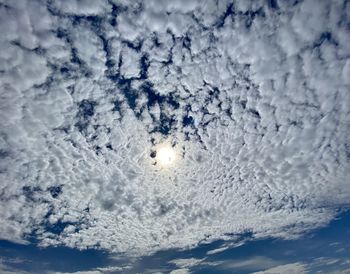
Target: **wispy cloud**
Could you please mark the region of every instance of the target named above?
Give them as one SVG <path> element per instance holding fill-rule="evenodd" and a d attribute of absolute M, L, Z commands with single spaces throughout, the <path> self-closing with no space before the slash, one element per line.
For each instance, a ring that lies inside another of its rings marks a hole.
<path fill-rule="evenodd" d="M 290 264 L 286 264 L 277 266 L 263 271 L 255 272 L 253 273 L 256 274 L 270 274 L 279 273 L 298 274 L 304 274 L 308 273 L 304 264 L 300 263 L 294 263 Z"/>

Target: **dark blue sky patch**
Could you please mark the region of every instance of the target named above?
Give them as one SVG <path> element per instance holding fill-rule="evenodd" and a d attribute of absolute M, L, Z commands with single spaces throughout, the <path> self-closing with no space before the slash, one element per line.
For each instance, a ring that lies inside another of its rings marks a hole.
<path fill-rule="evenodd" d="M 185 116 L 183 119 L 183 125 L 184 127 L 188 126 L 192 126 L 194 124 L 194 120 L 192 116 Z"/>
<path fill-rule="evenodd" d="M 234 5 L 233 3 L 230 3 L 227 7 L 224 14 L 218 18 L 218 19 L 214 25 L 217 28 L 222 28 L 224 26 L 225 22 L 226 19 L 230 16 L 235 14 Z"/>
<path fill-rule="evenodd" d="M 339 44 L 333 39 L 332 33 L 327 31 L 328 32 L 323 32 L 318 39 L 314 42 L 313 47 L 313 48 L 320 47 L 324 42 L 328 42 L 336 44 L 335 45 Z"/>
<path fill-rule="evenodd" d="M 152 152 L 151 150 L 150 156 L 151 158 L 155 158 L 157 153 L 155 153 L 157 152 L 153 150 Z"/>
<path fill-rule="evenodd" d="M 247 29 L 250 29 L 253 23 L 254 19 L 258 16 L 264 18 L 265 18 L 266 15 L 264 10 L 265 9 L 261 8 L 255 11 L 250 10 L 240 14 L 244 17 L 245 23 L 245 25 Z"/>
<path fill-rule="evenodd" d="M 75 16 L 75 19 L 78 20 L 86 20 L 90 25 L 93 30 L 98 33 L 99 32 L 101 31 L 103 20 L 103 18 L 99 16 L 89 15 L 91 16 L 80 16 L 79 18 Z"/>
<path fill-rule="evenodd" d="M 82 100 L 79 104 L 79 110 L 78 115 L 83 118 L 86 119 L 94 115 L 95 105 L 96 107 L 97 103 L 93 101 L 89 100 Z"/>
<path fill-rule="evenodd" d="M 120 12 L 124 10 L 126 10 L 117 5 L 111 1 L 108 1 L 111 6 L 112 6 L 111 17 L 109 21 L 110 25 L 114 27 L 117 25 L 117 17 Z"/>
<path fill-rule="evenodd" d="M 148 58 L 148 54 L 143 54 L 140 60 L 140 67 L 141 71 L 140 75 L 140 79 L 147 79 L 148 75 L 148 70 L 150 63 Z"/>
<path fill-rule="evenodd" d="M 58 67 L 53 67 L 52 70 L 54 71 L 53 76 L 57 78 L 70 79 L 74 79 L 78 78 L 81 74 L 82 70 L 80 66 L 80 65 L 74 63 L 68 62 L 64 62 Z"/>
<path fill-rule="evenodd" d="M 45 229 L 45 231 L 53 234 L 58 235 L 62 233 L 66 227 L 70 226 L 71 225 L 75 226 L 77 228 L 77 232 L 79 230 L 77 226 L 79 225 L 77 223 L 69 222 L 64 222 L 60 220 L 59 221 L 53 224 L 47 223 L 44 229 Z"/>
<path fill-rule="evenodd" d="M 254 109 L 249 109 L 248 111 L 252 114 L 254 114 L 252 115 L 259 119 L 261 119 L 260 113 L 256 110 Z"/>
<path fill-rule="evenodd" d="M 107 255 L 104 251 L 92 250 L 93 249 L 81 251 L 65 247 L 39 248 L 33 244 L 25 245 L 17 244 L 2 240 L 0 240 L 0 257 L 5 259 L 6 264 L 6 259 L 17 258 L 24 262 L 13 265 L 16 269 L 30 272 L 31 273 L 41 274 L 50 271 L 71 272 L 88 270 L 99 266 L 111 263 L 111 262 Z"/>
<path fill-rule="evenodd" d="M 191 50 L 191 40 L 190 36 L 187 35 L 182 38 L 182 43 L 183 47 L 189 50 L 190 52 Z"/>
<path fill-rule="evenodd" d="M 62 192 L 62 190 L 63 186 L 61 185 L 59 186 L 52 186 L 48 188 L 48 189 L 50 193 L 53 198 L 57 198 Z"/>
<path fill-rule="evenodd" d="M 166 99 L 167 104 L 171 106 L 174 109 L 178 109 L 180 107 L 180 103 L 177 101 L 175 95 L 174 97 L 174 93 L 170 93 L 167 97 L 167 101 Z"/>
<path fill-rule="evenodd" d="M 136 101 L 138 99 L 138 95 L 137 91 L 133 90 L 130 86 L 130 82 L 127 82 L 127 83 L 123 88 L 122 90 L 125 97 L 129 106 L 134 112 L 137 117 L 136 106 L 137 106 Z"/>
<path fill-rule="evenodd" d="M 131 41 L 123 40 L 122 43 L 132 49 L 138 52 L 140 52 L 141 49 L 143 44 L 143 40 L 139 40 Z"/>
<path fill-rule="evenodd" d="M 77 49 L 73 47 L 71 49 L 71 62 L 77 64 L 81 67 L 83 66 L 83 61 L 79 58 Z"/>
<path fill-rule="evenodd" d="M 170 117 L 163 113 L 161 113 L 160 118 L 160 124 L 156 127 L 156 131 L 159 132 L 164 135 L 169 135 L 171 131 L 173 126 L 176 122 L 176 120 L 172 117 Z"/>
<path fill-rule="evenodd" d="M 56 31 L 56 34 L 57 38 L 61 39 L 65 39 L 66 40 L 68 36 L 68 31 L 66 29 L 59 27 L 58 27 Z"/>
<path fill-rule="evenodd" d="M 115 61 L 111 59 L 107 59 L 106 63 L 105 64 L 108 69 L 115 67 L 116 63 Z"/>
<path fill-rule="evenodd" d="M 40 197 L 42 193 L 42 191 L 41 187 L 37 186 L 36 187 L 30 186 L 25 186 L 23 187 L 22 188 L 22 192 L 28 202 L 32 202 L 37 201 Z"/>
<path fill-rule="evenodd" d="M 152 35 L 152 40 L 154 44 L 155 47 L 159 47 L 163 44 L 160 43 L 158 38 L 156 34 L 154 33 L 153 37 Z"/>
<path fill-rule="evenodd" d="M 180 106 L 179 102 L 175 99 L 172 93 L 168 95 L 161 95 L 154 89 L 153 84 L 147 81 L 145 81 L 143 85 L 141 87 L 142 92 L 146 94 L 148 99 L 148 107 L 154 106 L 157 102 L 162 109 L 163 104 L 165 107 L 169 106 L 174 109 L 178 109 Z"/>
<path fill-rule="evenodd" d="M 90 100 L 86 100 L 86 99 L 80 102 L 78 106 L 78 111 L 77 115 L 78 121 L 75 125 L 78 129 L 81 132 L 85 132 L 90 122 L 91 117 L 94 115 L 95 107 L 98 104 L 95 102 Z"/>
<path fill-rule="evenodd" d="M 141 88 L 143 93 L 144 93 L 147 95 L 148 103 L 148 107 L 152 107 L 153 106 L 157 103 L 160 105 L 162 104 L 166 101 L 166 97 L 161 95 L 158 93 L 153 89 L 153 85 L 149 82 L 145 82 L 142 86 Z"/>
<path fill-rule="evenodd" d="M 267 0 L 267 1 L 269 8 L 270 8 L 274 10 L 278 9 L 278 5 L 277 0 Z"/>
<path fill-rule="evenodd" d="M 112 144 L 108 143 L 107 145 L 106 143 L 106 148 L 110 150 L 113 150 Z"/>
<path fill-rule="evenodd" d="M 69 72 L 69 68 L 65 67 L 61 67 L 60 69 L 60 73 L 64 74 L 68 74 Z"/>
<path fill-rule="evenodd" d="M 4 149 L 0 149 L 0 159 L 2 159 L 8 157 L 9 157 L 10 153 L 9 151 Z"/>
<path fill-rule="evenodd" d="M 113 111 L 116 111 L 121 112 L 122 108 L 122 104 L 123 102 L 119 100 L 115 100 L 114 102 L 113 100 L 113 104 L 114 106 Z"/>
<path fill-rule="evenodd" d="M 53 206 L 50 206 L 50 208 L 45 217 L 43 221 L 40 225 L 39 230 L 37 229 L 31 234 L 27 237 L 30 242 L 33 243 L 37 243 L 38 233 L 42 230 L 46 232 L 51 233 L 55 235 L 60 235 L 64 230 L 66 228 L 69 226 L 73 226 L 74 228 L 74 232 L 79 232 L 81 229 L 81 227 L 84 222 L 84 218 L 79 219 L 75 222 L 59 220 L 52 224 L 49 220 L 50 216 L 53 214 L 54 210 L 55 210 Z M 86 216 L 90 213 L 85 209 L 84 211 L 84 215 Z"/>

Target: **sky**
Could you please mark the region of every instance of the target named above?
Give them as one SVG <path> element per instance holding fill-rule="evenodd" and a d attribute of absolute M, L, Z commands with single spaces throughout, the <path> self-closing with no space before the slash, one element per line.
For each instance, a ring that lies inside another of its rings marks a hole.
<path fill-rule="evenodd" d="M 340 215 L 327 226 L 322 228 L 312 230 L 296 240 L 286 240 L 270 238 L 257 240 L 251 235 L 242 235 L 241 242 L 220 240 L 205 244 L 201 244 L 191 249 L 175 249 L 159 251 L 154 254 L 137 258 L 127 258 L 119 255 L 93 249 L 80 251 L 76 249 L 61 247 L 38 248 L 35 244 L 25 245 L 17 244 L 6 241 L 0 241 L 1 269 L 7 273 L 85 273 L 89 274 L 104 273 L 172 273 L 178 273 L 202 273 L 266 273 L 349 273 L 350 263 L 350 244 L 347 240 L 350 235 L 350 211 Z"/>
<path fill-rule="evenodd" d="M 349 238 L 350 220 L 350 2 L 345 0 L 255 0 L 228 1 L 164 0 L 60 0 L 0 0 L 0 273 L 79 274 L 132 273 L 350 273 Z"/>

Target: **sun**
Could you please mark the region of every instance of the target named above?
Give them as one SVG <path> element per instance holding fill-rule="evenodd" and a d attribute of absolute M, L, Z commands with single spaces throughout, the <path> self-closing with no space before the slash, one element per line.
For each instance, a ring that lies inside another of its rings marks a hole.
<path fill-rule="evenodd" d="M 159 148 L 156 155 L 157 162 L 162 166 L 169 166 L 173 164 L 175 162 L 176 158 L 176 154 L 173 148 L 169 146 L 165 146 Z"/>

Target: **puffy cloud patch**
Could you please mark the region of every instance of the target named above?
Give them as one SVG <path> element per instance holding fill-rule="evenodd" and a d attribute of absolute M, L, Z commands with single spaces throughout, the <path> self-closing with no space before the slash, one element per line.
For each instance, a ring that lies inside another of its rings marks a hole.
<path fill-rule="evenodd" d="M 276 6 L 263 1 L 209 2 L 204 4 L 194 1 L 180 2 L 136 1 L 132 3 L 112 1 L 2 1 L 0 8 L 1 47 L 0 164 L 0 238 L 23 243 L 35 236 L 41 246 L 64 245 L 82 249 L 92 247 L 130 254 L 144 254 L 170 248 L 186 248 L 217 239 L 231 239 L 243 234 L 256 238 L 270 236 L 291 239 L 306 231 L 327 224 L 349 201 L 350 140 L 349 53 L 349 2 L 339 0 L 330 2 L 306 1 L 295 3 L 278 1 Z M 165 168 L 157 164 L 157 147 L 165 143 L 172 147 L 178 156 L 175 164 Z"/>

